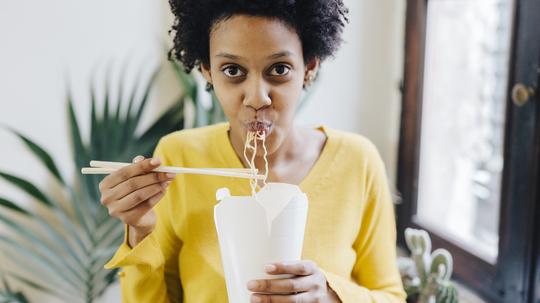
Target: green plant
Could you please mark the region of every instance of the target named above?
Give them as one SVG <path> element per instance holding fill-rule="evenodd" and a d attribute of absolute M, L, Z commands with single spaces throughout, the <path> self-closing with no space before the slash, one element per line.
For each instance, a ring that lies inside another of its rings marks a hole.
<path fill-rule="evenodd" d="M 408 300 L 412 302 L 425 303 L 454 303 L 458 302 L 458 295 L 457 290 L 450 280 L 453 268 L 453 260 L 451 255 L 446 249 L 437 249 L 431 253 L 431 240 L 429 235 L 426 231 L 417 229 L 407 228 L 405 231 L 405 237 L 406 243 L 411 253 L 411 258 L 400 259 L 400 269 L 404 286 L 408 296 Z"/>
<path fill-rule="evenodd" d="M 208 94 L 204 89 L 202 93 L 199 91 L 201 90 L 197 80 L 192 73 L 186 73 L 182 65 L 176 61 L 171 61 L 171 65 L 180 84 L 184 90 L 184 94 L 187 102 L 191 103 L 195 109 L 195 116 L 192 124 L 186 127 L 197 127 L 220 122 L 226 121 L 226 118 L 217 98 L 213 92 L 213 90 L 210 94 L 211 103 L 207 107 L 201 101 L 201 95 Z"/>
<path fill-rule="evenodd" d="M 27 303 L 29 302 L 22 292 L 13 290 L 12 289 L 5 277 L 1 275 L 1 272 L 0 275 L 2 281 L 0 289 L 0 303 Z"/>
<path fill-rule="evenodd" d="M 51 294 L 68 302 L 93 302 L 116 280 L 116 270 L 108 271 L 103 268 L 104 263 L 111 258 L 123 238 L 123 227 L 118 220 L 111 218 L 99 202 L 98 184 L 102 176 L 81 176 L 80 169 L 88 165 L 90 159 L 103 159 L 115 161 L 128 161 L 138 154 L 150 156 L 159 139 L 165 134 L 183 128 L 185 95 L 181 97 L 144 131 L 138 133 L 137 128 L 146 107 L 151 89 L 158 73 L 157 69 L 145 84 L 143 92 L 137 96 L 135 87 L 127 97 L 123 95 L 123 82 L 118 83 L 118 97 L 116 108 L 112 108 L 110 82 L 106 83 L 102 109 L 98 112 L 96 92 L 93 84 L 91 90 L 91 119 L 90 132 L 87 140 L 83 140 L 71 95 L 68 91 L 67 108 L 72 148 L 75 165 L 75 175 L 73 181 L 69 181 L 62 175 L 50 154 L 28 137 L 10 128 L 5 127 L 19 138 L 28 149 L 42 164 L 61 188 L 63 198 L 59 200 L 22 177 L 0 171 L 0 178 L 32 197 L 33 204 L 28 207 L 0 196 L 0 222 L 5 224 L 12 232 L 11 236 L 0 234 L 0 250 L 18 269 L 5 272 L 7 276 L 28 286 Z M 196 84 L 192 82 L 185 82 L 184 91 L 193 91 Z"/>

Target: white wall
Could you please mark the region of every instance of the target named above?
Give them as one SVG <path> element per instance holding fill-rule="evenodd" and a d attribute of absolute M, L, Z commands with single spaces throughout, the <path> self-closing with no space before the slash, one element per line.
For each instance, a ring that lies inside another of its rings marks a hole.
<path fill-rule="evenodd" d="M 397 153 L 400 107 L 399 82 L 402 75 L 402 62 L 405 1 L 393 0 L 350 0 L 345 2 L 350 11 L 350 23 L 343 34 L 345 42 L 334 60 L 323 63 L 321 77 L 316 92 L 299 115 L 299 120 L 311 125 L 323 123 L 333 127 L 363 134 L 375 143 L 387 165 L 390 178 L 394 180 Z"/>
<path fill-rule="evenodd" d="M 84 133 L 87 129 L 89 110 L 88 85 L 91 74 L 97 74 L 98 83 L 102 83 L 106 68 L 112 62 L 112 77 L 117 78 L 121 65 L 129 61 L 127 77 L 131 82 L 142 67 L 144 76 L 163 58 L 163 42 L 171 39 L 165 34 L 172 21 L 166 1 L 134 0 L 94 1 L 40 0 L 0 1 L 0 123 L 14 128 L 34 139 L 51 153 L 65 175 L 73 174 L 65 114 L 65 84 L 68 77 Z M 394 176 L 398 134 L 399 102 L 397 87 L 401 74 L 404 1 L 394 0 L 349 0 L 345 2 L 350 9 L 350 22 L 345 31 L 345 43 L 335 59 L 324 63 L 322 76 L 316 92 L 298 117 L 300 122 L 310 125 L 325 124 L 332 127 L 362 133 L 375 142 L 388 166 L 390 176 Z M 54 190 L 46 172 L 13 136 L 0 128 L 0 169 L 27 177 L 39 186 Z M 171 102 L 179 91 L 174 78 L 170 73 L 164 73 L 159 79 L 157 92 L 153 95 L 148 121 Z M 24 202 L 28 199 L 4 182 L 0 182 L 0 195 Z M 114 286 L 102 302 L 118 302 L 119 292 Z M 32 298 L 46 303 L 56 301 L 41 294 L 28 291 Z M 0 258 L 0 266 L 4 266 L 6 261 Z"/>

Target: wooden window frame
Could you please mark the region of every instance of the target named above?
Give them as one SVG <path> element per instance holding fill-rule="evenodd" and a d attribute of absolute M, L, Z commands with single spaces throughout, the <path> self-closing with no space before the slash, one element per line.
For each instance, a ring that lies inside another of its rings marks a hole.
<path fill-rule="evenodd" d="M 532 102 L 523 107 L 514 107 L 509 97 L 507 103 L 504 158 L 505 162 L 502 183 L 499 234 L 499 255 L 497 265 L 493 265 L 478 257 L 426 227 L 414 218 L 417 204 L 420 140 L 422 91 L 427 12 L 428 0 L 408 0 L 406 14 L 404 81 L 402 87 L 402 109 L 398 163 L 397 186 L 402 198 L 402 203 L 397 206 L 398 243 L 402 248 L 406 247 L 403 232 L 406 227 L 426 229 L 431 235 L 434 248 L 443 247 L 449 250 L 454 258 L 454 278 L 472 289 L 488 302 L 529 303 L 540 303 L 540 230 L 540 133 L 540 99 L 537 95 Z M 512 42 L 511 67 L 509 78 L 509 88 L 514 82 L 533 83 L 538 87 L 540 66 L 536 75 L 526 68 L 525 51 L 525 45 L 535 51 L 539 57 L 530 59 L 532 63 L 540 61 L 540 41 L 529 41 L 536 32 L 526 29 L 532 25 L 540 27 L 540 21 L 531 19 L 533 11 L 540 15 L 540 2 L 531 0 L 516 0 L 513 34 L 520 30 L 519 35 L 514 34 Z M 527 152 L 518 155 L 513 150 L 515 146 Z M 530 119 L 530 123 L 516 124 L 523 119 Z M 519 207 L 509 201 L 522 201 Z"/>

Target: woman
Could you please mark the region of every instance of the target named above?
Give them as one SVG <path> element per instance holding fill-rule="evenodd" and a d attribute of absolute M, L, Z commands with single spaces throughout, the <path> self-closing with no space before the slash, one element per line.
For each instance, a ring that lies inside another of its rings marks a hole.
<path fill-rule="evenodd" d="M 250 281 L 246 286 L 252 293 L 251 302 L 404 302 L 405 297 L 396 265 L 394 213 L 383 164 L 374 146 L 361 136 L 322 127 L 311 129 L 294 125 L 293 118 L 303 88 L 309 85 L 316 76 L 320 63 L 335 53 L 339 46 L 347 11 L 341 0 L 170 0 L 175 15 L 173 56 L 184 64 L 188 72 L 197 66 L 217 96 L 228 119 L 228 123 L 172 133 L 161 139 L 152 159 L 135 158 L 133 164 L 106 177 L 100 184 L 102 199 L 110 214 L 126 223 L 126 239 L 106 268 L 122 267 L 120 274 L 124 302 L 166 302 L 183 300 L 187 303 L 214 302 L 227 302 L 227 294 L 213 219 L 214 194 L 218 188 L 228 187 L 233 195 L 250 195 L 249 180 L 197 175 L 174 175 L 150 172 L 160 164 L 189 167 L 247 167 L 242 154 L 247 131 L 262 130 L 266 135 L 269 170 L 268 181 L 296 184 L 307 194 L 310 203 L 302 261 L 268 264 L 264 269 L 270 274 L 292 274 L 294 278 Z M 262 150 L 257 151 L 256 166 L 263 170 Z M 337 100 L 327 106 L 338 106 Z"/>

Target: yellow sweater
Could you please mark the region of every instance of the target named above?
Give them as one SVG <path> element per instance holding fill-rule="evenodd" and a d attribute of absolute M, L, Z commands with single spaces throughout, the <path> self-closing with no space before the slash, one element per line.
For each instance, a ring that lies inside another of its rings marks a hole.
<path fill-rule="evenodd" d="M 405 297 L 396 263 L 396 236 L 394 212 L 383 163 L 374 145 L 362 136 L 321 127 L 327 136 L 327 140 L 319 158 L 299 187 L 307 194 L 309 202 L 308 216 L 303 247 L 303 259 L 313 260 L 325 274 L 330 286 L 344 303 L 359 303 L 380 302 L 390 303 L 405 302 Z M 180 302 L 183 296 L 183 303 L 214 303 L 227 302 L 227 294 L 218 241 L 213 218 L 213 209 L 216 202 L 215 193 L 218 188 L 228 187 L 233 195 L 250 195 L 249 180 L 243 179 L 197 175 L 178 175 L 169 188 L 167 193 L 155 208 L 158 220 L 155 230 L 133 249 L 124 242 L 106 266 L 110 268 L 122 267 L 120 278 L 123 302 L 159 303 L 164 302 Z M 165 165 L 189 167 L 222 167 L 239 168 L 243 167 L 229 140 L 227 132 L 230 125 L 224 123 L 211 126 L 172 133 L 161 139 L 155 151 Z"/>

